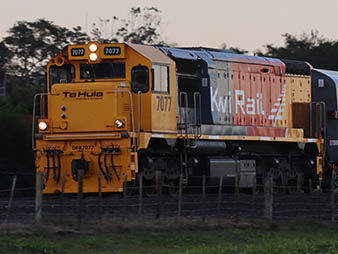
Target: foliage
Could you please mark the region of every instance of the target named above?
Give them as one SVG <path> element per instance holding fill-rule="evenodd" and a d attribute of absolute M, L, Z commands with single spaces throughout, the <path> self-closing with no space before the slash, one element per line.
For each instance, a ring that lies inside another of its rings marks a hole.
<path fill-rule="evenodd" d="M 308 62 L 316 68 L 329 69 L 338 70 L 337 51 L 338 53 L 338 40 L 332 40 L 326 39 L 322 36 L 319 35 L 318 31 L 313 31 L 309 34 L 304 33 L 298 36 L 296 35 L 292 35 L 287 33 L 282 35 L 284 38 L 284 46 L 280 47 L 277 47 L 270 44 L 265 45 L 265 52 L 257 51 L 256 53 L 259 55 L 279 58 L 284 59 L 288 59 L 306 61 Z"/>
<path fill-rule="evenodd" d="M 7 89 L 7 95 L 2 101 L 2 103 L 5 103 L 11 106 L 14 111 L 14 112 L 31 115 L 32 114 L 33 100 L 35 94 L 38 93 L 43 92 L 43 89 L 38 82 L 29 86 L 27 86 L 23 80 L 14 76 L 10 76 L 8 81 L 10 84 Z"/>
<path fill-rule="evenodd" d="M 27 253 L 28 254 L 32 253 L 37 254 L 52 254 L 63 253 L 62 251 L 62 247 L 59 245 L 52 242 L 47 242 L 42 238 L 31 241 L 27 241 L 23 239 L 7 239 L 0 241 L 0 248 L 5 250 L 8 253 L 18 253 L 23 254 Z"/>
<path fill-rule="evenodd" d="M 232 47 L 228 48 L 226 44 L 227 43 L 222 43 L 220 47 L 222 49 L 226 50 L 230 50 L 238 54 L 247 54 L 248 52 L 247 50 L 238 48 L 239 47 Z"/>
<path fill-rule="evenodd" d="M 161 43 L 160 34 L 158 30 L 161 24 L 160 10 L 154 7 L 147 7 L 141 8 L 131 8 L 129 13 L 130 19 L 121 19 L 115 16 L 111 19 L 100 19 L 98 24 L 94 23 L 93 28 L 91 32 L 92 36 L 92 39 L 102 42 L 128 42 L 140 44 L 146 44 Z"/>
<path fill-rule="evenodd" d="M 2 40 L 0 43 L 0 70 L 7 67 L 7 65 L 10 61 L 12 57 L 12 54 L 6 46 L 4 42 Z"/>
<path fill-rule="evenodd" d="M 0 151 L 0 183 L 1 189 L 10 189 L 13 174 L 26 175 L 25 177 L 19 177 L 20 179 L 17 186 L 21 187 L 32 186 L 34 185 L 34 179 L 33 175 L 34 171 L 34 158 L 31 146 L 31 124 L 30 119 L 25 119 L 23 114 L 19 113 L 21 109 L 14 107 L 7 101 L 3 101 L 0 105 L 0 138 L 1 142 Z"/>
<path fill-rule="evenodd" d="M 8 103 L 3 103 L 5 104 L 0 105 L 0 123 L 1 121 L 0 130 L 0 137 L 1 143 L 6 145 L 0 146 L 0 157 L 9 161 L 14 160 L 18 162 L 17 158 L 20 158 L 20 162 L 28 161 L 32 161 L 31 157 L 30 126 L 30 120 L 25 121 L 23 114 L 19 113 L 20 109 L 19 110 Z"/>
<path fill-rule="evenodd" d="M 50 58 L 66 45 L 70 43 L 78 43 L 87 41 L 89 39 L 87 35 L 81 31 L 81 27 L 76 27 L 71 30 L 56 25 L 52 22 L 44 19 L 39 19 L 33 22 L 23 21 L 19 21 L 12 27 L 8 31 L 8 36 L 4 38 L 3 43 L 10 53 L 12 57 L 12 60 L 8 67 L 10 74 L 21 78 L 27 82 L 27 83 L 34 78 L 43 76 L 46 64 Z"/>

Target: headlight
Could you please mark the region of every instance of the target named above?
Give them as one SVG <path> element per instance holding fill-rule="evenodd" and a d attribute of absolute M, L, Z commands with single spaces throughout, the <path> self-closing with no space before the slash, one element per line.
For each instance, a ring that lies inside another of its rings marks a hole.
<path fill-rule="evenodd" d="M 90 44 L 89 49 L 91 52 L 95 52 L 98 48 L 98 46 L 97 45 L 93 43 L 94 44 Z"/>
<path fill-rule="evenodd" d="M 89 59 L 92 61 L 96 61 L 98 57 L 96 53 L 92 53 L 89 55 Z"/>
<path fill-rule="evenodd" d="M 116 128 L 117 127 L 118 128 L 122 128 L 123 126 L 123 121 L 118 119 L 115 121 Z"/>
<path fill-rule="evenodd" d="M 44 131 L 47 129 L 47 123 L 43 121 L 41 121 L 40 123 L 39 121 L 38 128 L 39 126 L 39 130 Z"/>

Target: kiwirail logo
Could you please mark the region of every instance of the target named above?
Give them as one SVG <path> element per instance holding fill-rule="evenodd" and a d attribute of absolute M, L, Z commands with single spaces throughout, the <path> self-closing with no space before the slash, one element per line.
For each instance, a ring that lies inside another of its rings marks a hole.
<path fill-rule="evenodd" d="M 263 101 L 263 93 L 256 93 L 255 98 L 250 97 L 248 98 L 245 97 L 245 90 L 235 90 L 234 104 L 235 108 L 235 113 L 236 115 L 240 113 L 250 115 L 265 115 Z M 224 113 L 228 113 L 232 114 L 233 110 L 232 99 L 232 95 L 230 90 L 226 96 L 222 94 L 218 95 L 218 88 L 214 89 L 210 86 L 211 102 L 211 111 L 214 112 Z"/>
<path fill-rule="evenodd" d="M 100 99 L 104 98 L 103 97 L 103 92 L 99 91 L 78 91 L 74 92 L 67 91 L 63 92 L 64 98 L 67 99 L 85 100 Z"/>

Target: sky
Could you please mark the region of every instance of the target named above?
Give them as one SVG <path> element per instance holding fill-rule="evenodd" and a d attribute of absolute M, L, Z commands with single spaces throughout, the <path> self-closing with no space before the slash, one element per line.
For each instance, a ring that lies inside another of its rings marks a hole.
<path fill-rule="evenodd" d="M 283 46 L 283 39 L 281 35 L 286 33 L 298 35 L 316 30 L 327 39 L 338 40 L 338 0 L 286 0 L 280 1 L 270 0 L 188 0 L 88 0 L 1 0 L 0 11 L 0 38 L 6 37 L 6 31 L 18 21 L 34 21 L 40 18 L 51 20 L 54 24 L 70 28 L 78 25 L 90 31 L 93 23 L 97 23 L 99 19 L 110 19 L 114 16 L 121 18 L 127 18 L 130 7 L 155 7 L 161 10 L 162 25 L 159 29 L 164 40 L 169 43 L 176 43 L 180 46 L 190 46 L 219 47 L 224 43 L 229 47 L 236 47 L 247 50 L 252 53 L 258 49 L 264 49 L 263 45 L 270 44 L 277 46 Z"/>

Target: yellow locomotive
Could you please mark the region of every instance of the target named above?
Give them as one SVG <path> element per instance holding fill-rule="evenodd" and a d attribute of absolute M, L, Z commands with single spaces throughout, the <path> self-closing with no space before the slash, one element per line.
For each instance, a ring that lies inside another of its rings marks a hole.
<path fill-rule="evenodd" d="M 275 174 L 276 179 L 290 179 L 300 172 L 306 177 L 315 179 L 322 174 L 324 153 L 323 140 L 312 125 L 311 67 L 303 63 L 305 70 L 300 73 L 287 70 L 294 63 L 268 58 L 242 56 L 219 50 L 200 48 L 181 49 L 120 43 L 112 44 L 102 44 L 92 42 L 82 45 L 69 45 L 49 61 L 47 68 L 47 82 L 46 93 L 36 95 L 34 101 L 34 119 L 38 118 L 37 123 L 33 124 L 33 147 L 35 154 L 36 171 L 44 173 L 44 193 L 53 193 L 61 191 L 62 178 L 65 177 L 65 193 L 75 193 L 78 189 L 77 179 L 79 170 L 84 170 L 83 192 L 98 192 L 98 173 L 102 176 L 102 192 L 122 192 L 125 179 L 130 182 L 135 180 L 141 170 L 146 182 L 151 183 L 155 180 L 155 170 L 162 170 L 166 183 L 175 184 L 182 173 L 187 185 L 191 176 L 232 177 L 237 171 L 241 175 L 241 187 L 250 187 L 255 184 L 258 176 L 262 176 L 268 172 Z"/>

